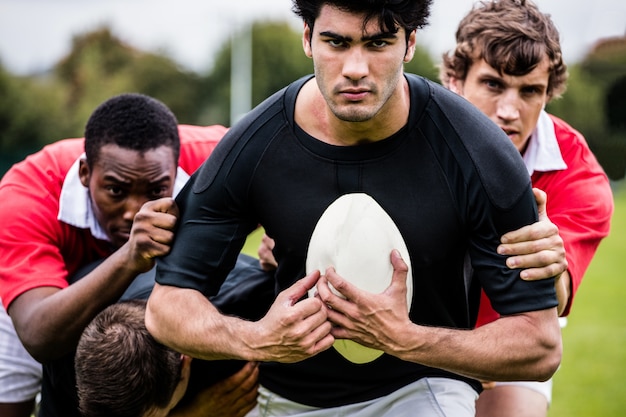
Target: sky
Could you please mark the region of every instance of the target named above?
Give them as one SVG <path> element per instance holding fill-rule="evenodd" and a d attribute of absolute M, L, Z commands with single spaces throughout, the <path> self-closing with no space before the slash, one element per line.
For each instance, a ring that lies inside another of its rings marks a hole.
<path fill-rule="evenodd" d="M 115 36 L 135 47 L 148 51 L 165 52 L 186 69 L 202 73 L 210 70 L 216 51 L 228 38 L 232 31 L 258 19 L 287 20 L 298 30 L 302 25 L 290 10 L 291 0 L 0 0 L 0 60 L 5 68 L 15 74 L 24 75 L 48 69 L 70 51 L 72 36 L 83 34 L 104 25 L 111 27 Z M 602 38 L 626 35 L 626 0 L 535 0 L 541 10 L 550 14 L 561 33 L 564 56 L 567 63 L 579 62 L 595 42 Z M 454 45 L 454 32 L 459 21 L 474 3 L 474 0 L 434 0 L 429 26 L 418 35 L 419 42 L 428 49 L 436 60 Z"/>

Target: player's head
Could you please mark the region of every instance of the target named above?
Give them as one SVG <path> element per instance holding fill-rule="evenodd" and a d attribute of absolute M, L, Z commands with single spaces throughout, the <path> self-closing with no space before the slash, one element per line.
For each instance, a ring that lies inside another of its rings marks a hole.
<path fill-rule="evenodd" d="M 144 321 L 146 301 L 132 300 L 111 305 L 96 316 L 84 331 L 79 341 L 75 358 L 75 367 L 80 410 L 85 417 L 147 417 L 166 416 L 170 409 L 182 398 L 188 382 L 190 358 L 180 354 L 155 341 L 146 329 Z"/>
<path fill-rule="evenodd" d="M 312 0 L 292 0 L 293 5 L 292 9 L 294 13 L 303 19 L 304 23 L 313 29 L 322 7 L 326 5 L 338 8 L 342 11 L 365 16 L 364 26 L 372 20 L 376 20 L 382 32 L 395 32 L 402 27 L 407 37 L 415 30 L 424 27 L 430 14 L 430 7 L 432 0 Z"/>
<path fill-rule="evenodd" d="M 100 149 L 107 144 L 115 144 L 122 148 L 129 149 L 141 152 L 163 146 L 167 146 L 173 149 L 177 164 L 180 147 L 177 119 L 168 107 L 160 101 L 146 95 L 134 93 L 125 93 L 113 97 L 100 104 L 91 115 L 85 127 L 85 150 L 87 161 L 91 166 L 97 161 Z"/>
<path fill-rule="evenodd" d="M 115 247 L 121 247 L 129 238 L 134 216 L 147 201 L 173 195 L 180 150 L 180 145 L 177 120 L 171 111 L 161 102 L 153 98 L 139 94 L 122 94 L 105 101 L 91 115 L 85 129 L 85 148 L 86 158 L 80 160 L 79 176 L 82 184 L 88 188 L 95 216 L 101 228 Z"/>
<path fill-rule="evenodd" d="M 476 3 L 474 7 L 460 22 L 456 34 L 457 45 L 453 51 L 444 55 L 440 73 L 441 80 L 445 86 L 451 76 L 463 81 L 472 65 L 482 60 L 502 74 L 517 76 L 526 75 L 547 59 L 549 76 L 547 94 L 549 98 L 559 97 L 565 91 L 567 76 L 567 68 L 563 60 L 558 30 L 548 14 L 543 14 L 531 0 L 490 0 Z"/>
<path fill-rule="evenodd" d="M 544 107 L 551 99 L 564 91 L 567 76 L 566 67 L 562 59 L 558 32 L 549 16 L 540 12 L 533 2 L 521 0 L 481 1 L 462 19 L 457 32 L 457 46 L 451 53 L 444 55 L 440 75 L 443 85 L 463 96 L 483 112 L 506 133 L 519 151 L 524 153 Z"/>

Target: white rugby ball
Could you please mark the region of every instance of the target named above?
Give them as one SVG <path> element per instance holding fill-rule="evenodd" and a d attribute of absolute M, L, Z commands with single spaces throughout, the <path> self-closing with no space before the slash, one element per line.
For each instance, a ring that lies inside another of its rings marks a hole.
<path fill-rule="evenodd" d="M 399 230 L 391 218 L 373 198 L 363 193 L 354 193 L 341 196 L 330 205 L 321 216 L 314 230 L 309 245 L 306 263 L 307 274 L 318 269 L 323 274 L 328 267 L 333 266 L 339 275 L 359 288 L 372 293 L 381 293 L 390 285 L 393 272 L 390 256 L 392 250 L 397 249 L 408 266 L 406 306 L 410 309 L 413 296 L 413 281 L 408 250 Z M 336 340 L 333 346 L 344 357 L 354 363 L 365 363 L 373 361 L 382 355 L 382 351 L 366 347 L 350 340 Z M 316 288 L 309 290 L 309 296 L 315 296 Z"/>

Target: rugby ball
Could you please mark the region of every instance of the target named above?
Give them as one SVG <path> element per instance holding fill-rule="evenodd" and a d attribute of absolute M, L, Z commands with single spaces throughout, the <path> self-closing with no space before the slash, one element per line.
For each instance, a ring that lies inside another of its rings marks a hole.
<path fill-rule="evenodd" d="M 307 274 L 318 270 L 323 274 L 328 267 L 333 266 L 339 275 L 359 288 L 372 293 L 381 293 L 390 285 L 393 272 L 390 256 L 392 250 L 397 249 L 408 266 L 407 283 L 407 306 L 410 311 L 413 294 L 413 282 L 409 254 L 406 244 L 393 220 L 371 196 L 363 193 L 353 193 L 341 196 L 328 207 L 318 221 L 311 238 L 307 254 L 306 266 Z M 336 340 L 333 346 L 340 354 L 351 362 L 360 364 L 373 361 L 382 355 L 382 351 L 366 347 L 350 340 Z M 310 297 L 314 296 L 317 290 L 313 287 L 309 292 Z"/>

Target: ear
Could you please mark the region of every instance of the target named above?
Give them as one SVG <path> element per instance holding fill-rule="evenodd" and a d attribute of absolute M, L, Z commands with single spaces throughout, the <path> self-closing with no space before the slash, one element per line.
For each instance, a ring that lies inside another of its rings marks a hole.
<path fill-rule="evenodd" d="M 463 96 L 463 81 L 455 77 L 451 76 L 450 76 L 448 80 L 448 84 L 444 86 L 456 94 Z"/>
<path fill-rule="evenodd" d="M 181 369 L 181 381 L 185 381 L 185 383 L 189 380 L 191 367 L 192 357 L 189 356 L 184 354 L 181 354 L 181 360 L 182 364 Z"/>
<path fill-rule="evenodd" d="M 413 58 L 415 53 L 416 45 L 416 30 L 413 30 L 410 34 L 407 41 L 407 46 L 404 58 L 404 62 L 406 63 L 410 62 Z"/>
<path fill-rule="evenodd" d="M 311 39 L 312 33 L 311 29 L 308 24 L 305 23 L 304 26 L 302 42 L 303 42 L 303 48 L 306 56 L 310 58 L 312 58 L 312 52 Z"/>
<path fill-rule="evenodd" d="M 87 162 L 85 158 L 81 158 L 79 162 L 79 177 L 81 182 L 83 186 L 88 187 L 91 173 L 90 169 Z"/>

